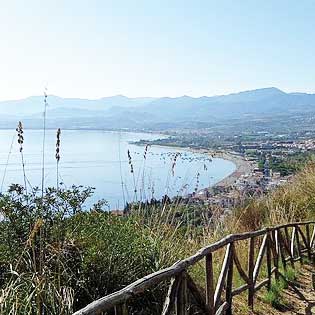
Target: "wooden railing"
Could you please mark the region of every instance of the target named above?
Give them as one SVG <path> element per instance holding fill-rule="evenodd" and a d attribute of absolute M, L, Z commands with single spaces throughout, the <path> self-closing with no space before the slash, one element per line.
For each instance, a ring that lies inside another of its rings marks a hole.
<path fill-rule="evenodd" d="M 137 298 L 141 299 L 141 295 L 151 290 L 159 284 L 167 283 L 168 288 L 161 314 L 165 315 L 169 314 L 184 315 L 190 314 L 188 310 L 191 304 L 197 305 L 201 313 L 211 315 L 232 314 L 233 298 L 247 290 L 247 296 L 248 306 L 253 309 L 255 293 L 263 287 L 270 289 L 272 278 L 284 277 L 282 270 L 286 270 L 289 264 L 293 269 L 296 261 L 303 263 L 304 257 L 313 262 L 314 256 L 315 221 L 299 223 L 293 223 L 240 234 L 232 234 L 200 250 L 194 255 L 176 263 L 172 266 L 149 275 L 129 285 L 121 290 L 95 301 L 73 314 L 76 315 L 103 314 L 127 315 L 129 310 L 128 302 Z M 205 290 L 199 287 L 188 273 L 188 269 L 199 262 L 205 259 Z M 223 262 L 218 276 L 214 276 L 214 254 L 222 249 L 225 250 Z M 246 262 L 244 267 L 238 253 L 237 246 L 246 245 L 248 252 L 245 258 Z M 236 271 L 244 284 L 235 288 Z M 265 276 L 261 279 L 260 272 L 263 268 Z"/>

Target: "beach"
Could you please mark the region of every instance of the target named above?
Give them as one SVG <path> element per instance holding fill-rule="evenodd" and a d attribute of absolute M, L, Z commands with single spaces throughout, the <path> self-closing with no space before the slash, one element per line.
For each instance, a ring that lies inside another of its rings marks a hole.
<path fill-rule="evenodd" d="M 233 185 L 242 175 L 250 174 L 257 166 L 255 162 L 248 161 L 243 158 L 242 156 L 234 154 L 230 152 L 221 152 L 219 153 L 210 153 L 215 157 L 219 157 L 230 161 L 234 163 L 236 167 L 236 170 L 231 174 L 215 184 L 214 186 L 225 186 L 225 187 Z"/>

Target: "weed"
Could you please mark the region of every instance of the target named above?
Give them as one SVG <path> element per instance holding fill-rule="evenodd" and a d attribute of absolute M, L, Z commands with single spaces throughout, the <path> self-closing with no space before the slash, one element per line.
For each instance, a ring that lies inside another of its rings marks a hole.
<path fill-rule="evenodd" d="M 286 302 L 282 298 L 281 294 L 283 290 L 287 288 L 287 282 L 283 279 L 278 279 L 280 280 L 275 281 L 277 280 L 272 281 L 271 288 L 265 294 L 263 298 L 264 302 L 265 302 L 278 309 L 281 309 L 286 306 Z"/>

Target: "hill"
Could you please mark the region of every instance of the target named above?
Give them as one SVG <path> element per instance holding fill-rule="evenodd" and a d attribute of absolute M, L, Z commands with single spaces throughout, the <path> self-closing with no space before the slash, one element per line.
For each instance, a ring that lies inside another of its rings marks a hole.
<path fill-rule="evenodd" d="M 194 128 L 196 122 L 211 124 L 226 120 L 237 119 L 254 119 L 276 115 L 291 115 L 315 113 L 315 94 L 299 93 L 286 93 L 276 88 L 272 87 L 219 96 L 205 96 L 197 98 L 186 96 L 174 98 L 167 97 L 157 98 L 144 97 L 140 98 L 131 98 L 121 95 L 93 100 L 73 98 L 63 98 L 53 95 L 48 97 L 49 106 L 48 125 L 52 127 L 59 122 L 63 128 L 71 128 L 82 125 L 88 128 L 127 128 L 134 129 L 143 128 L 147 129 L 170 124 L 179 128 Z M 0 114 L 6 118 L 6 124 L 10 124 L 16 121 L 16 117 L 28 121 L 30 127 L 40 127 L 43 108 L 43 96 L 33 96 L 25 99 L 0 102 Z M 2 122 L 0 127 L 4 127 Z"/>

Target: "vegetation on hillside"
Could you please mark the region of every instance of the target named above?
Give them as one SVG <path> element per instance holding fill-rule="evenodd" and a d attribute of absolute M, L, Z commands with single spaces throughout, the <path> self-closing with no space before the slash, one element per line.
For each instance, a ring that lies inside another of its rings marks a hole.
<path fill-rule="evenodd" d="M 309 162 L 314 161 L 314 153 L 310 152 L 306 152 L 300 153 L 301 152 L 283 156 L 275 156 L 267 157 L 269 161 L 269 167 L 275 172 L 280 172 L 281 176 L 285 176 L 294 174 L 297 172 L 302 170 Z M 266 155 L 260 157 L 258 165 L 259 169 L 264 169 L 264 165 L 266 160 Z"/>
<path fill-rule="evenodd" d="M 1 273 L 0 314 L 71 314 L 73 310 L 81 307 L 99 297 L 114 291 L 141 277 L 159 268 L 158 244 L 151 236 L 148 230 L 141 227 L 137 221 L 132 218 L 117 218 L 102 209 L 102 203 L 97 204 L 89 211 L 83 212 L 82 207 L 85 201 L 93 191 L 89 188 L 76 187 L 58 190 L 49 187 L 43 196 L 35 192 L 26 194 L 22 186 L 12 184 L 8 193 L 1 196 L 0 201 L 1 211 L 4 219 L 0 223 L 0 259 Z"/>
<path fill-rule="evenodd" d="M 281 186 L 269 194 L 260 198 L 255 198 L 247 201 L 246 205 L 239 209 L 235 209 L 233 216 L 232 225 L 235 228 L 242 231 L 247 230 L 254 230 L 266 226 L 290 222 L 296 222 L 315 218 L 315 163 L 309 163 L 299 172 L 294 177 L 291 182 L 283 186 Z"/>
<path fill-rule="evenodd" d="M 235 210 L 228 220 L 214 222 L 211 217 L 197 225 L 185 221 L 185 207 L 172 204 L 164 204 L 154 211 L 149 212 L 149 208 L 136 211 L 126 217 L 117 217 L 103 210 L 104 203 L 100 202 L 87 211 L 83 211 L 83 204 L 93 191 L 89 188 L 75 187 L 68 189 L 47 188 L 43 195 L 36 189 L 27 194 L 21 185 L 12 185 L 7 193 L 0 196 L 0 208 L 3 219 L 0 223 L 0 255 L 1 281 L 0 314 L 70 314 L 93 300 L 119 289 L 145 275 L 170 265 L 176 261 L 193 253 L 198 249 L 229 233 L 258 229 L 264 226 L 291 221 L 297 221 L 313 218 L 315 211 L 315 165 L 309 165 L 298 174 L 291 183 L 260 199 L 250 200 L 244 208 Z M 202 276 L 203 267 L 198 267 L 192 272 L 197 279 Z M 158 305 L 159 293 L 149 299 Z M 177 216 L 175 221 L 169 220 L 176 212 Z M 181 212 L 182 221 L 178 216 Z M 151 215 L 144 215 L 147 211 Z"/>

